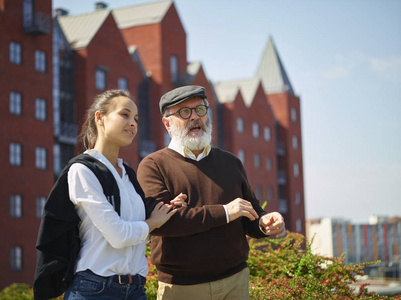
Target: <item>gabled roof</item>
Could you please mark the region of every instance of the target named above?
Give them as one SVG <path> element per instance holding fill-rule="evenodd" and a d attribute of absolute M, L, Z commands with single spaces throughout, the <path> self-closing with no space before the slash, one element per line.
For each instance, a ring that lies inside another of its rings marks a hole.
<path fill-rule="evenodd" d="M 195 62 L 193 62 L 188 64 L 187 67 L 187 77 L 188 81 L 187 84 L 192 84 L 193 81 L 196 76 L 200 70 L 202 66 L 201 62 L 199 61 Z"/>
<path fill-rule="evenodd" d="M 240 91 L 244 100 L 246 107 L 250 107 L 253 101 L 260 82 L 259 78 L 252 78 L 250 79 L 240 80 L 224 82 L 216 83 L 215 86 L 216 92 L 220 103 L 229 103 L 234 101 L 238 91 Z"/>
<path fill-rule="evenodd" d="M 269 94 L 282 92 L 286 92 L 294 94 L 291 84 L 281 61 L 275 46 L 272 38 L 270 37 L 259 65 L 256 76 L 261 79 L 265 93 Z"/>
<path fill-rule="evenodd" d="M 173 4 L 173 0 L 162 1 L 149 3 L 114 9 L 112 13 L 114 17 L 119 28 L 120 29 L 142 25 L 152 24 L 161 22 L 169 8 Z"/>
<path fill-rule="evenodd" d="M 77 49 L 86 48 L 96 34 L 103 23 L 110 13 L 110 10 L 105 9 L 89 13 L 71 16 L 59 16 L 58 19 L 60 25 L 66 37 L 72 48 L 72 49 L 77 50 Z"/>

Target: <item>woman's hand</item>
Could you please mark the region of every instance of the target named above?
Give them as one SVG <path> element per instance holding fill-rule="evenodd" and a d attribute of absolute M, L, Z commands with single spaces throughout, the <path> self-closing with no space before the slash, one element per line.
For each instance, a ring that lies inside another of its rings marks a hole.
<path fill-rule="evenodd" d="M 165 204 L 162 202 L 158 202 L 160 203 L 157 203 L 149 218 L 150 219 L 145 220 L 149 227 L 149 232 L 153 231 L 154 229 L 158 228 L 168 221 L 171 217 L 173 215 L 177 212 L 177 209 L 173 209 L 173 206 L 169 204 Z"/>

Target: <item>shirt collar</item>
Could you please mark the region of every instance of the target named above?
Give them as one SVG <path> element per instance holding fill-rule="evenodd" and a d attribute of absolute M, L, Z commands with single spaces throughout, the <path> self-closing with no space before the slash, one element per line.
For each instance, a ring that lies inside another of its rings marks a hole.
<path fill-rule="evenodd" d="M 168 147 L 169 148 L 177 152 L 183 156 L 194 160 L 199 161 L 204 158 L 208 156 L 211 150 L 211 146 L 209 145 L 206 147 L 204 149 L 198 156 L 198 157 L 195 156 L 191 150 L 186 147 L 183 146 L 179 143 L 173 138 L 170 143 Z"/>

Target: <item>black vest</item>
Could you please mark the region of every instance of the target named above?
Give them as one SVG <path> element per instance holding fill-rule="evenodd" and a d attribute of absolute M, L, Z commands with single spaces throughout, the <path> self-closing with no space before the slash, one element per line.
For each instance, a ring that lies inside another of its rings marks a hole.
<path fill-rule="evenodd" d="M 120 195 L 117 183 L 113 175 L 107 167 L 101 162 L 95 158 L 87 154 L 82 154 L 70 160 L 62 172 L 52 189 L 45 204 L 44 211 L 39 230 L 36 247 L 38 250 L 38 258 L 33 287 L 35 299 L 48 299 L 57 297 L 65 292 L 70 282 L 73 280 L 75 264 L 80 248 L 79 230 L 78 227 L 80 219 L 75 210 L 74 205 L 69 198 L 68 179 L 68 171 L 72 164 L 77 163 L 83 164 L 87 167 L 95 174 L 102 186 L 105 195 L 120 216 Z M 139 194 L 144 201 L 144 194 L 136 178 L 136 174 L 132 168 L 124 164 L 127 173 L 138 194 Z M 145 202 L 146 218 L 148 218 L 152 210 L 148 210 Z"/>

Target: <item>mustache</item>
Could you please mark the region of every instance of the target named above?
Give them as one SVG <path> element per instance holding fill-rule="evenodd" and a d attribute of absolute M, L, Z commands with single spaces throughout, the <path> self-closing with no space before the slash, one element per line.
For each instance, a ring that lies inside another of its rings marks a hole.
<path fill-rule="evenodd" d="M 206 127 L 204 123 L 199 120 L 195 120 L 197 121 L 192 121 L 187 124 L 186 129 L 186 133 L 188 133 L 192 127 L 196 126 L 200 126 L 203 131 L 206 131 Z"/>

